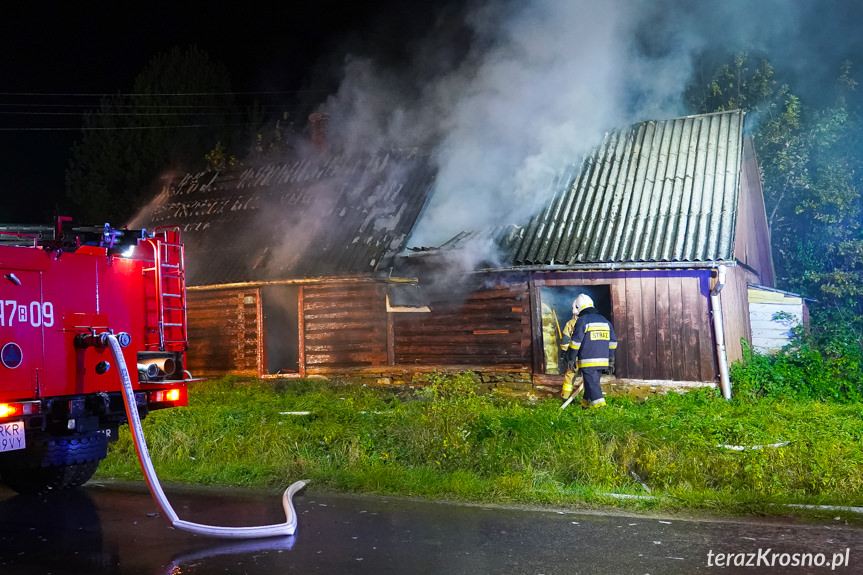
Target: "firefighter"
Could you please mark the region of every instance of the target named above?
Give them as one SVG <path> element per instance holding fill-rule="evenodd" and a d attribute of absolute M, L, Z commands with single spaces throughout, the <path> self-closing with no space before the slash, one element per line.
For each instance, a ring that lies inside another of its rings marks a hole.
<path fill-rule="evenodd" d="M 568 359 L 562 394 L 563 399 L 568 399 L 573 392 L 573 380 L 580 369 L 583 377 L 584 392 L 582 399 L 582 409 L 604 406 L 605 402 L 600 385 L 600 377 L 602 372 L 607 370 L 613 372 L 614 358 L 617 342 L 612 324 L 595 309 L 593 300 L 586 294 L 581 294 L 572 302 L 573 318 L 566 324 L 561 341 L 561 350 L 567 350 Z"/>

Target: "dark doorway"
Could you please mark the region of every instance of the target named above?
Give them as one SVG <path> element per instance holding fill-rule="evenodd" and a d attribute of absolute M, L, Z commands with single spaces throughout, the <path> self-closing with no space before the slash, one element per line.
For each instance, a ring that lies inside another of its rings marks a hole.
<path fill-rule="evenodd" d="M 566 322 L 572 318 L 572 303 L 579 294 L 584 293 L 590 296 L 593 300 L 597 311 L 613 323 L 611 300 L 611 291 L 609 285 L 593 285 L 587 286 L 574 285 L 570 286 L 545 286 L 540 288 L 541 315 L 542 319 L 543 335 L 544 366 L 546 374 L 560 374 L 566 370 L 560 359 L 559 339 Z"/>
<path fill-rule="evenodd" d="M 298 299 L 299 287 L 291 285 L 269 286 L 261 288 L 262 308 L 264 320 L 265 361 L 265 374 L 274 374 L 299 373 L 299 344 Z"/>

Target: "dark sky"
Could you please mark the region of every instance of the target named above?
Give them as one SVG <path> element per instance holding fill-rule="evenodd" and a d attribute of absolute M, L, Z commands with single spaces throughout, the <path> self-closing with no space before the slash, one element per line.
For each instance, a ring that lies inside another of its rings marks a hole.
<path fill-rule="evenodd" d="M 346 50 L 368 49 L 398 59 L 401 47 L 428 25 L 435 11 L 428 4 L 390 0 L 341 1 L 337 0 L 290 0 L 279 3 L 201 3 L 192 8 L 185 1 L 162 5 L 155 3 L 30 2 L 17 5 L 14 16 L 6 9 L 0 24 L 0 203 L 0 221 L 29 221 L 54 210 L 48 205 L 64 193 L 64 175 L 71 145 L 79 136 L 80 117 L 69 114 L 69 105 L 92 109 L 98 107 L 98 97 L 85 97 L 78 94 L 113 94 L 130 91 L 135 78 L 155 55 L 194 45 L 228 68 L 234 92 L 287 92 L 321 87 L 314 79 L 319 70 L 344 58 Z M 261 96 L 277 102 L 279 96 Z"/>
<path fill-rule="evenodd" d="M 336 101 L 359 143 L 367 143 L 369 134 L 408 134 L 417 126 L 444 138 L 450 152 L 442 154 L 442 178 L 464 208 L 463 190 L 474 189 L 482 207 L 509 205 L 496 196 L 501 182 L 529 173 L 540 153 L 555 167 L 561 159 L 548 149 L 557 135 L 565 158 L 573 153 L 572 136 L 587 143 L 619 122 L 682 114 L 679 97 L 697 69 L 697 53 L 718 47 L 736 51 L 747 47 L 768 55 L 778 74 L 806 99 L 828 94 L 844 57 L 863 67 L 863 2 L 857 0 L 508 0 L 286 0 L 280 3 L 96 2 L 19 3 L 0 18 L 0 221 L 41 221 L 56 213 L 55 198 L 63 198 L 70 147 L 79 136 L 80 116 L 54 113 L 98 107 L 98 98 L 79 95 L 129 93 L 134 80 L 155 55 L 194 45 L 227 67 L 235 92 L 287 92 L 283 95 L 259 95 L 263 103 L 294 104 L 301 90 L 307 105 L 337 86 L 335 71 L 346 71 L 345 54 L 370 57 L 374 67 L 352 66 Z M 380 122 L 388 110 L 407 109 L 399 126 Z M 465 14 L 469 15 L 470 38 L 462 36 Z M 465 174 L 476 176 L 472 182 L 456 177 Z"/>

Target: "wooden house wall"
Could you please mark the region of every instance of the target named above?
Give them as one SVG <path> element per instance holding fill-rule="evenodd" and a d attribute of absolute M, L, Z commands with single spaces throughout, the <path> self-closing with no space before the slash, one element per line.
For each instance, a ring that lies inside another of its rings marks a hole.
<path fill-rule="evenodd" d="M 460 365 L 520 367 L 529 370 L 531 363 L 531 332 L 529 285 L 525 282 L 477 290 L 455 300 L 445 294 L 435 296 L 429 301 L 430 313 L 392 313 L 394 362 L 398 365 L 421 366 L 443 366 Z"/>
<path fill-rule="evenodd" d="M 694 381 L 715 381 L 717 372 L 714 348 L 714 339 L 709 309 L 710 270 L 638 270 L 634 271 L 546 274 L 536 276 L 533 283 L 538 286 L 608 285 L 611 291 L 613 324 L 618 338 L 618 349 L 616 353 L 616 376 L 625 379 Z"/>
<path fill-rule="evenodd" d="M 333 373 L 357 368 L 381 366 L 388 364 L 387 342 L 388 331 L 384 284 L 368 282 L 305 285 L 302 290 L 302 314 L 301 337 L 306 373 L 312 374 Z"/>
<path fill-rule="evenodd" d="M 739 198 L 735 233 L 734 256 L 739 262 L 753 271 L 758 276 L 752 283 L 774 287 L 774 273 L 770 245 L 770 237 L 761 183 L 755 154 L 751 139 L 747 136 L 744 140 L 743 165 L 740 180 Z"/>
<path fill-rule="evenodd" d="M 187 291 L 189 349 L 187 354 L 188 370 L 196 376 L 212 376 L 230 374 L 259 376 L 261 327 L 260 294 L 257 288 L 243 289 L 193 290 Z"/>
<path fill-rule="evenodd" d="M 741 338 L 751 342 L 751 330 L 749 318 L 748 283 L 758 283 L 758 275 L 753 271 L 741 266 L 728 268 L 726 276 L 726 284 L 720 293 L 725 336 L 726 354 L 729 364 L 742 359 L 742 349 Z"/>
<path fill-rule="evenodd" d="M 619 341 L 616 363 L 618 377 L 628 379 L 694 381 L 716 381 L 713 331 L 709 311 L 710 270 L 642 270 L 580 273 L 576 272 L 527 275 L 453 299 L 442 294 L 427 301 L 432 312 L 386 312 L 386 284 L 371 282 L 306 284 L 299 291 L 301 313 L 299 325 L 303 374 L 349 373 L 370 368 L 434 368 L 438 366 L 467 366 L 527 369 L 541 374 L 543 348 L 539 326 L 539 286 L 609 285 L 612 302 L 612 318 Z M 263 334 L 260 289 L 254 287 L 242 289 L 189 290 L 189 369 L 193 374 L 209 376 L 226 374 L 261 375 Z M 736 302 L 741 284 L 745 303 L 745 285 L 751 271 L 732 267 L 722 296 L 727 330 L 746 330 L 734 310 L 749 313 Z M 729 346 L 729 358 L 740 347 Z"/>

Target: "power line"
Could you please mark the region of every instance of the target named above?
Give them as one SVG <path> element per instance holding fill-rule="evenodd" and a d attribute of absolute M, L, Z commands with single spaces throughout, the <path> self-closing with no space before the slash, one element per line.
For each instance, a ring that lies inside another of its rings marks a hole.
<path fill-rule="evenodd" d="M 241 92 L 197 92 L 175 93 L 68 93 L 19 92 L 0 92 L 0 96 L 28 96 L 51 97 L 99 97 L 130 96 L 134 97 L 155 96 L 209 96 L 232 95 L 276 95 L 297 94 L 332 93 L 328 90 L 293 90 L 291 91 L 263 91 Z"/>
<path fill-rule="evenodd" d="M 254 124 L 191 124 L 189 125 L 155 126 L 138 126 L 116 127 L 34 127 L 6 128 L 0 127 L 0 131 L 5 132 L 28 131 L 98 131 L 121 130 L 148 130 L 171 129 L 196 128 L 221 127 L 254 127 L 258 125 Z"/>
<path fill-rule="evenodd" d="M 99 112 L 98 116 L 125 116 L 136 117 L 185 116 L 213 115 L 217 112 L 200 111 L 202 112 L 166 112 L 160 113 L 152 112 L 144 113 L 122 112 Z M 80 112 L 39 112 L 17 111 L 0 111 L 0 115 L 13 116 L 68 116 L 81 117 Z M 219 115 L 248 115 L 244 112 L 223 112 Z"/>
<path fill-rule="evenodd" d="M 112 104 L 112 107 L 119 108 L 167 108 L 171 109 L 176 108 L 183 109 L 187 108 L 216 109 L 232 108 L 241 107 L 240 105 L 207 105 L 185 104 Z M 43 104 L 21 103 L 0 103 L 0 107 L 50 108 L 92 108 L 93 104 Z M 309 106 L 269 104 L 258 104 L 257 108 L 300 108 Z"/>

